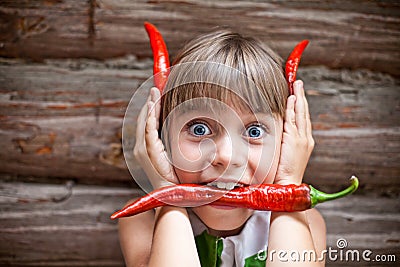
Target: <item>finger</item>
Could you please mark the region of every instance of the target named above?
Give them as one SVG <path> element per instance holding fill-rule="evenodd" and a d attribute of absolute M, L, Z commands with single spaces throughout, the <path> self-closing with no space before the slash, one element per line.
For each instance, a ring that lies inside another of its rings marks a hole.
<path fill-rule="evenodd" d="M 301 80 L 297 80 L 294 84 L 294 91 L 296 98 L 295 108 L 296 120 L 296 125 L 300 136 L 306 136 L 307 134 L 306 112 L 305 101 L 305 97 L 304 93 L 303 84 Z"/>
<path fill-rule="evenodd" d="M 155 114 L 154 104 L 151 100 L 148 103 L 148 115 L 145 128 L 145 141 L 147 153 L 151 161 L 155 159 L 158 150 L 157 148 L 158 140 L 157 121 L 156 123 Z"/>
<path fill-rule="evenodd" d="M 155 103 L 151 101 L 149 101 L 148 106 L 148 111 L 149 109 L 145 132 L 145 137 L 147 152 L 150 158 L 152 158 L 159 159 L 160 153 L 164 152 L 164 146 L 160 138 L 159 139 L 158 127 L 157 129 L 158 120 L 156 114 L 155 107 Z"/>
<path fill-rule="evenodd" d="M 148 115 L 145 132 L 146 149 L 151 163 L 155 171 L 164 179 L 171 181 L 175 181 L 173 174 L 164 146 L 158 134 L 157 123 L 156 111 L 154 102 L 149 101 L 148 106 Z"/>
<path fill-rule="evenodd" d="M 144 138 L 146 121 L 148 114 L 148 102 L 150 101 L 151 97 L 150 93 L 138 116 L 136 126 L 136 145 L 141 144 L 139 145 L 144 145 Z"/>
<path fill-rule="evenodd" d="M 306 96 L 304 99 L 305 103 L 306 115 L 306 121 L 307 127 L 306 125 L 307 136 L 312 135 L 312 125 L 310 115 L 308 102 Z"/>
<path fill-rule="evenodd" d="M 155 103 L 149 100 L 147 110 L 148 108 L 148 114 L 146 123 L 145 128 L 145 137 L 146 143 L 148 146 L 154 143 L 158 138 L 157 121 L 155 111 Z"/>
<path fill-rule="evenodd" d="M 296 123 L 295 104 L 296 100 L 296 96 L 292 95 L 287 99 L 287 105 L 286 109 L 285 114 L 284 131 L 290 134 L 292 134 L 296 132 L 297 130 Z"/>
<path fill-rule="evenodd" d="M 308 102 L 307 99 L 304 88 L 304 84 L 303 87 L 303 94 L 304 108 L 305 112 L 306 126 L 306 132 L 307 136 L 310 136 L 312 131 L 312 127 L 310 115 Z"/>
<path fill-rule="evenodd" d="M 159 122 L 161 110 L 161 97 L 160 92 L 156 87 L 152 87 L 150 92 L 151 96 L 151 100 L 154 104 L 155 102 L 155 113 L 157 121 L 157 129 L 159 129 Z"/>

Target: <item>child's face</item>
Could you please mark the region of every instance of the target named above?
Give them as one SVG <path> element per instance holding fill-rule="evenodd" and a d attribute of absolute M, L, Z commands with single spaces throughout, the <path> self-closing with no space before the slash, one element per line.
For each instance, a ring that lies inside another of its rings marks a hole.
<path fill-rule="evenodd" d="M 230 103 L 225 104 L 214 99 L 216 103 L 212 109 L 208 108 L 193 109 L 173 115 L 170 125 L 169 137 L 171 152 L 171 158 L 177 177 L 181 183 L 209 184 L 216 180 L 212 185 L 232 190 L 234 184 L 243 185 L 266 183 L 273 183 L 279 160 L 283 125 L 282 118 L 262 113 L 255 114 L 248 110 L 232 108 Z M 222 207 L 207 205 L 192 209 L 207 226 L 216 230 L 231 230 L 240 228 L 253 212 L 247 209 Z"/>

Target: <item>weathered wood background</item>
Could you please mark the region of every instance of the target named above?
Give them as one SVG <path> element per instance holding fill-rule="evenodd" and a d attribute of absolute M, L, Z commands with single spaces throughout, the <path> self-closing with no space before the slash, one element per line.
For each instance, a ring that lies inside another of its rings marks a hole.
<path fill-rule="evenodd" d="M 152 73 L 151 51 L 142 24 L 146 19 L 157 25 L 164 35 L 172 57 L 185 41 L 218 26 L 226 26 L 243 34 L 256 36 L 267 43 L 285 58 L 297 41 L 307 38 L 312 42 L 303 56 L 299 76 L 305 81 L 312 119 L 316 146 L 306 173 L 306 181 L 324 190 L 337 190 L 346 185 L 349 175 L 358 174 L 362 186 L 355 196 L 320 206 L 328 226 L 328 245 L 335 249 L 337 238 L 346 238 L 349 249 L 371 249 L 375 254 L 394 255 L 400 260 L 400 122 L 400 5 L 394 1 L 213 1 L 177 1 L 79 0 L 3 1 L 0 7 L 0 265 L 13 266 L 124 266 L 119 248 L 116 224 L 108 219 L 111 212 L 120 207 L 130 198 L 141 194 L 126 168 L 121 149 L 121 129 L 124 112 L 133 93 Z M 390 266 L 393 262 L 337 261 L 328 261 L 329 266 Z"/>

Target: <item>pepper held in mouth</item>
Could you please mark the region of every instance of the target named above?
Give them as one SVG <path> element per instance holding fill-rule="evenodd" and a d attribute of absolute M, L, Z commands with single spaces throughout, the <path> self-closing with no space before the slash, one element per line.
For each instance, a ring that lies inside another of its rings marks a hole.
<path fill-rule="evenodd" d="M 208 186 L 204 186 L 197 184 L 183 184 L 167 186 L 151 192 L 119 211 L 112 214 L 111 219 L 132 216 L 158 207 L 172 205 L 172 206 L 187 207 L 197 206 L 196 203 L 208 203 L 214 205 L 226 206 L 251 209 L 256 210 L 266 210 L 278 212 L 290 212 L 306 210 L 312 208 L 319 203 L 343 197 L 352 193 L 357 189 L 359 183 L 357 178 L 354 175 L 351 179 L 351 185 L 344 190 L 337 193 L 329 194 L 322 192 L 307 184 L 293 185 L 264 184 L 239 187 L 229 191 Z M 220 196 L 217 200 L 212 201 L 218 195 Z"/>

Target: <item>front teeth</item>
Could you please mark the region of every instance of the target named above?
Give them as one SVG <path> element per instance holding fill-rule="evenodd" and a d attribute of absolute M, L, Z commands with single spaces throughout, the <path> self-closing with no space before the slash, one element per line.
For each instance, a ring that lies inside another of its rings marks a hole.
<path fill-rule="evenodd" d="M 227 182 L 227 183 L 219 181 L 215 181 L 207 184 L 208 186 L 212 186 L 216 187 L 220 189 L 230 190 L 234 189 L 234 188 L 236 185 L 236 183 L 232 182 Z"/>

